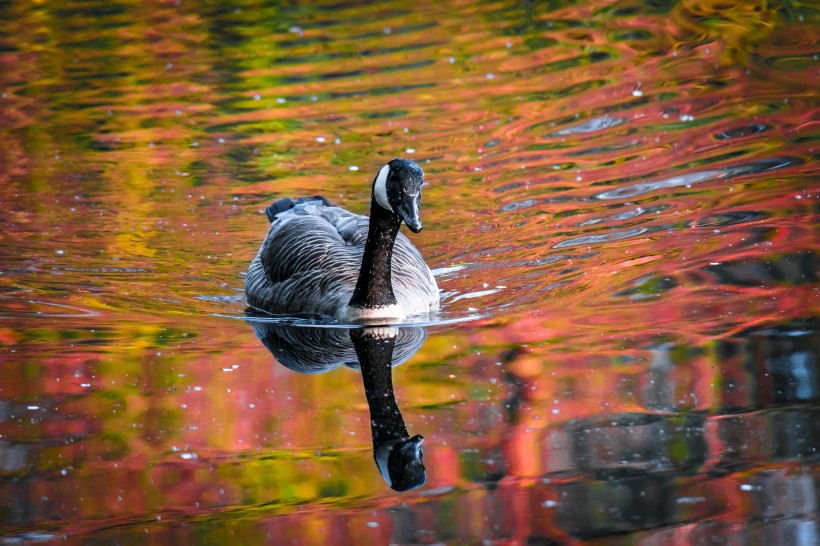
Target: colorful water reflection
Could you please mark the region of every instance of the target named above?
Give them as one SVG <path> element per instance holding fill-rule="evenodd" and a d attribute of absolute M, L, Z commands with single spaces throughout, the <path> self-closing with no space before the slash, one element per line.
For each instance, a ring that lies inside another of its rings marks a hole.
<path fill-rule="evenodd" d="M 816 544 L 818 540 L 820 337 L 818 331 L 817 8 L 802 2 L 493 2 L 290 5 L 252 0 L 227 3 L 57 0 L 0 4 L 0 370 L 0 543 L 139 544 L 385 544 Z M 396 155 L 422 163 L 428 179 L 422 214 L 426 231 L 413 237 L 439 278 L 445 305 L 438 323 L 408 330 L 409 345 L 396 344 L 390 389 L 406 435 L 424 435 L 425 485 L 399 494 L 386 485 L 374 460 L 373 401 L 354 351 L 325 362 L 270 354 L 259 340 L 268 334 L 323 337 L 302 325 L 246 322 L 242 278 L 266 230 L 263 209 L 276 196 L 323 194 L 353 211 L 366 212 L 370 182 L 380 166 Z"/>

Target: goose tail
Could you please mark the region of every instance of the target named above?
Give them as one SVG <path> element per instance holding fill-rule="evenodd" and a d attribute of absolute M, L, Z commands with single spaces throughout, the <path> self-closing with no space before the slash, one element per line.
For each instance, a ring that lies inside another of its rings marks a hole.
<path fill-rule="evenodd" d="M 274 202 L 265 209 L 266 216 L 271 223 L 275 220 L 278 215 L 291 209 L 300 204 L 315 202 L 316 205 L 320 204 L 329 207 L 334 207 L 335 205 L 323 196 L 315 196 L 311 197 L 303 197 L 295 199 L 289 198 L 283 198 Z"/>

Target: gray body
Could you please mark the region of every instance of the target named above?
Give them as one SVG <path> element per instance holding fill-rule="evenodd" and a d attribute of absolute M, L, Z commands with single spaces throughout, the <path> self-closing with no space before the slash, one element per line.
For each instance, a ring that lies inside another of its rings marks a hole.
<path fill-rule="evenodd" d="M 246 298 L 250 306 L 274 314 L 323 314 L 344 322 L 372 318 L 398 318 L 433 311 L 439 309 L 439 292 L 434 277 L 419 252 L 406 236 L 398 232 L 392 254 L 392 286 L 396 301 L 395 306 L 366 309 L 348 306 L 360 273 L 365 245 L 368 235 L 369 217 L 354 214 L 318 198 L 295 204 L 290 209 L 277 213 L 256 257 L 249 268 L 245 281 Z"/>

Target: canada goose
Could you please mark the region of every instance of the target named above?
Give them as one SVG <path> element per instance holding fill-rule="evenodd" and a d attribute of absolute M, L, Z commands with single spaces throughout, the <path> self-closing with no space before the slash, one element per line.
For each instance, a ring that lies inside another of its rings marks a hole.
<path fill-rule="evenodd" d="M 439 309 L 439 293 L 435 279 L 419 252 L 407 238 L 399 232 L 402 221 L 415 233 L 422 230 L 419 212 L 423 171 L 416 163 L 397 157 L 382 167 L 373 181 L 369 218 L 339 208 L 323 197 L 278 200 L 265 210 L 271 225 L 256 257 L 251 264 L 245 280 L 246 296 L 249 306 L 274 314 L 322 314 L 343 322 L 378 322 L 401 319 L 408 316 Z"/>

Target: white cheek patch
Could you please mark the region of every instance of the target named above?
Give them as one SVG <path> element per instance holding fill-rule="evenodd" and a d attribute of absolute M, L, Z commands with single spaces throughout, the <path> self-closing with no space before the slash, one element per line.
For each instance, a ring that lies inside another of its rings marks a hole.
<path fill-rule="evenodd" d="M 386 184 L 390 167 L 386 164 L 379 172 L 376 179 L 373 190 L 373 193 L 377 203 L 383 208 L 393 213 L 394 211 L 388 200 L 387 193 Z"/>
<path fill-rule="evenodd" d="M 404 440 L 404 438 L 398 438 L 389 441 L 376 448 L 375 457 L 379 471 L 387 485 L 392 487 L 392 481 L 389 474 L 388 463 L 389 456 L 395 446 Z"/>

